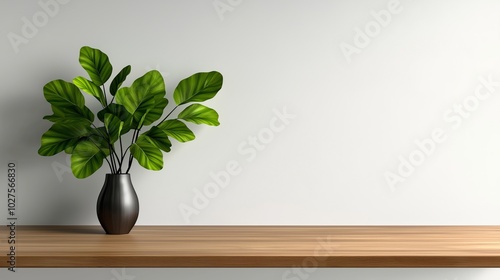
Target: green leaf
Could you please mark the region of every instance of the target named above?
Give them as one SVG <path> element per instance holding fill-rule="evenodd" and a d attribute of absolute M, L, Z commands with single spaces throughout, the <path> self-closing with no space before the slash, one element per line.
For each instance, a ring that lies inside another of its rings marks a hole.
<path fill-rule="evenodd" d="M 136 93 L 132 87 L 123 87 L 118 90 L 115 97 L 117 104 L 122 105 L 127 111 L 131 115 L 136 114 L 138 110 L 142 109 L 147 107 L 154 106 L 155 102 L 154 97 L 148 96 L 139 95 L 139 93 Z"/>
<path fill-rule="evenodd" d="M 149 141 L 157 147 L 162 150 L 166 152 L 170 152 L 171 145 L 172 145 L 166 133 L 162 130 L 155 126 L 152 126 L 150 130 L 140 135 L 138 139 L 143 138 L 147 139 Z"/>
<path fill-rule="evenodd" d="M 90 127 L 83 124 L 76 124 L 78 123 L 71 124 L 59 123 L 55 123 L 49 130 L 42 135 L 41 140 L 41 146 L 38 151 L 39 154 L 43 156 L 51 156 L 57 154 L 62 151 L 66 149 L 70 149 L 76 145 L 81 138 L 87 136 L 90 131 Z"/>
<path fill-rule="evenodd" d="M 131 70 L 131 66 L 129 65 L 125 67 L 115 76 L 115 77 L 111 83 L 110 88 L 110 94 L 114 97 L 117 91 L 121 86 L 124 81 L 125 81 L 127 76 L 130 74 Z"/>
<path fill-rule="evenodd" d="M 104 123 L 106 130 L 108 137 L 109 135 L 109 140 L 111 144 L 115 143 L 122 134 L 121 132 L 123 128 L 124 124 L 119 118 L 111 114 L 106 114 Z"/>
<path fill-rule="evenodd" d="M 124 106 L 131 116 L 132 121 L 133 123 L 132 127 L 137 128 L 140 121 L 143 117 L 146 112 L 155 106 L 156 101 L 155 101 L 154 97 L 148 96 L 140 96 L 134 92 L 133 88 L 129 87 L 124 87 L 119 89 L 116 95 L 116 103 Z"/>
<path fill-rule="evenodd" d="M 53 122 L 73 122 L 76 120 L 92 123 L 94 119 L 94 115 L 85 105 L 85 100 L 79 89 L 74 84 L 61 80 L 55 80 L 46 84 L 43 89 L 45 99 L 50 103 L 54 114 L 43 118 Z"/>
<path fill-rule="evenodd" d="M 107 131 L 105 126 L 99 126 L 101 127 L 91 128 L 91 132 L 89 135 L 92 141 L 93 141 L 98 144 L 99 147 L 103 146 L 104 147 L 108 148 L 108 142 Z"/>
<path fill-rule="evenodd" d="M 73 78 L 73 83 L 79 88 L 85 92 L 95 97 L 105 108 L 106 104 L 107 106 L 104 94 L 101 88 L 90 81 L 83 77 L 80 76 L 74 79 Z"/>
<path fill-rule="evenodd" d="M 80 49 L 79 61 L 81 65 L 86 71 L 93 82 L 98 86 L 102 85 L 108 80 L 111 75 L 112 71 L 112 66 L 107 55 L 98 49 L 96 49 L 86 46 L 85 46 Z"/>
<path fill-rule="evenodd" d="M 112 103 L 97 113 L 98 119 L 102 122 L 104 122 L 104 118 L 105 114 L 112 114 L 117 117 L 123 122 L 127 122 L 127 120 L 130 120 L 131 116 L 130 114 L 123 105 L 114 103 Z"/>
<path fill-rule="evenodd" d="M 78 123 L 89 124 L 93 123 L 94 118 L 94 114 L 87 107 L 81 108 L 75 107 L 77 106 L 59 107 L 52 106 L 53 115 L 47 115 L 42 118 L 52 122 L 59 123 Z"/>
<path fill-rule="evenodd" d="M 163 155 L 160 149 L 153 144 L 145 138 L 138 139 L 135 143 L 131 145 L 130 151 L 133 156 L 138 162 L 143 167 L 150 170 L 161 170 L 163 167 Z"/>
<path fill-rule="evenodd" d="M 72 154 L 75 148 L 78 143 L 78 141 L 75 145 L 75 146 L 68 147 L 64 150 L 66 154 Z"/>
<path fill-rule="evenodd" d="M 87 138 L 84 140 L 88 140 L 107 152 L 107 155 L 109 155 L 110 144 L 109 139 L 106 128 L 105 126 L 95 128 L 91 128 L 91 132 Z"/>
<path fill-rule="evenodd" d="M 218 113 L 214 110 L 210 108 L 200 104 L 192 104 L 184 109 L 180 114 L 179 112 L 178 118 L 190 122 L 198 124 L 205 124 L 213 126 L 217 126 L 220 124 L 218 120 Z"/>
<path fill-rule="evenodd" d="M 72 154 L 78 144 L 79 143 L 83 141 L 92 141 L 92 142 L 97 144 L 97 146 L 102 147 L 107 150 L 108 148 L 107 140 L 108 138 L 106 135 L 106 130 L 104 126 L 96 128 L 88 127 L 89 133 L 83 137 L 79 139 L 75 145 L 71 147 L 67 147 L 65 150 L 65 153 L 70 154 Z"/>
<path fill-rule="evenodd" d="M 85 108 L 85 100 L 78 87 L 71 83 L 61 80 L 55 80 L 46 84 L 43 89 L 45 99 L 53 106 L 59 108 L 64 108 L 74 106 L 78 108 Z"/>
<path fill-rule="evenodd" d="M 104 119 L 106 114 L 111 114 L 115 116 L 120 119 L 123 123 L 123 126 L 121 131 L 121 135 L 125 134 L 130 130 L 131 126 L 132 117 L 128 111 L 126 110 L 124 106 L 119 104 L 113 103 L 111 103 L 106 107 L 100 111 L 99 111 L 97 115 L 99 119 L 102 123 L 106 120 Z"/>
<path fill-rule="evenodd" d="M 178 141 L 181 142 L 187 142 L 195 139 L 195 136 L 193 132 L 181 121 L 174 119 L 172 120 L 167 120 L 164 122 L 158 125 L 158 128 L 162 130 L 165 134 L 174 138 Z"/>
<path fill-rule="evenodd" d="M 107 155 L 106 151 L 110 152 L 105 148 L 99 147 L 91 141 L 88 140 L 79 142 L 75 148 L 72 153 L 71 160 L 71 168 L 73 173 L 76 178 L 85 178 L 91 175 L 97 171 L 102 165 L 104 160 Z"/>
<path fill-rule="evenodd" d="M 221 88 L 223 83 L 223 78 L 221 74 L 215 70 L 211 72 L 203 72 L 197 73 L 181 81 L 180 82 L 174 91 L 173 97 L 177 105 L 185 104 L 191 102 L 201 102 L 213 98 L 216 94 Z"/>
<path fill-rule="evenodd" d="M 141 120 L 147 113 L 147 116 L 144 120 L 144 125 L 149 125 L 160 118 L 168 102 L 164 97 L 165 95 L 165 88 L 164 81 L 160 73 L 155 70 L 151 70 L 143 76 L 134 81 L 131 87 L 126 87 L 120 88 L 116 94 L 116 102 L 124 106 L 128 112 L 132 115 L 134 128 L 138 128 Z"/>
<path fill-rule="evenodd" d="M 138 93 L 142 96 L 152 96 L 156 98 L 160 98 L 164 97 L 166 93 L 164 80 L 162 76 L 159 71 L 155 70 L 151 70 L 141 77 L 140 77 L 134 81 L 131 87 Z"/>
<path fill-rule="evenodd" d="M 144 119 L 141 126 L 138 124 L 135 119 L 132 125 L 133 127 L 138 128 L 142 126 L 146 126 L 150 125 L 157 120 L 163 115 L 164 110 L 168 103 L 168 100 L 164 98 L 160 98 L 162 99 L 155 100 L 155 104 L 150 108 L 147 109 L 143 116 Z"/>

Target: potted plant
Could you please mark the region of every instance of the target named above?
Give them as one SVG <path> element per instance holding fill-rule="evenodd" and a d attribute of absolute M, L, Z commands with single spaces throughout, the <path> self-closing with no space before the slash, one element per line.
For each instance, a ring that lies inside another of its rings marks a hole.
<path fill-rule="evenodd" d="M 69 82 L 58 79 L 47 83 L 42 90 L 45 98 L 50 104 L 54 114 L 43 117 L 54 124 L 41 136 L 41 145 L 37 153 L 43 156 L 52 156 L 64 151 L 71 155 L 71 170 L 76 178 L 86 178 L 98 170 L 106 162 L 110 170 L 106 176 L 104 184 L 97 201 L 97 216 L 104 230 L 109 234 L 125 234 L 130 232 L 137 219 L 139 211 L 138 199 L 130 179 L 130 171 L 135 159 L 142 167 L 151 170 L 161 170 L 163 166 L 163 152 L 170 152 L 172 138 L 180 142 L 192 141 L 196 137 L 185 122 L 215 126 L 219 125 L 218 114 L 215 110 L 199 103 L 214 97 L 221 88 L 223 81 L 222 75 L 217 71 L 197 73 L 180 81 L 173 93 L 175 105 L 164 117 L 164 111 L 168 103 L 163 77 L 158 71 L 153 70 L 136 79 L 128 88 L 122 85 L 131 71 L 130 65 L 123 68 L 111 81 L 108 88 L 104 84 L 110 79 L 113 69 L 107 55 L 98 49 L 85 46 L 80 49 L 79 62 L 91 79 L 79 76 Z M 95 114 L 86 104 L 82 91 L 96 98 L 99 108 Z M 175 118 L 169 118 L 176 109 L 182 109 Z"/>

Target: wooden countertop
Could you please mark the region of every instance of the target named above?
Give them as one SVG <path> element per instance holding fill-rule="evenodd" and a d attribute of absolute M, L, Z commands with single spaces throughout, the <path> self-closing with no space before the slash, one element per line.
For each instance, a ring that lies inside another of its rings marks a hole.
<path fill-rule="evenodd" d="M 99 226 L 21 226 L 17 228 L 16 241 L 16 268 L 29 267 L 291 267 L 302 267 L 500 267 L 500 226 L 494 226 L 136 226 L 129 235 L 106 235 Z M 7 243 L 8 227 L 1 226 L 0 267 L 8 267 L 9 244 Z"/>

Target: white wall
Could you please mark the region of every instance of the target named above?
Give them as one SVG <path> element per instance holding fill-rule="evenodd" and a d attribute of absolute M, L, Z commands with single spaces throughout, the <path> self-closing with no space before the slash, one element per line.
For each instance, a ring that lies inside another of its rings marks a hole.
<path fill-rule="evenodd" d="M 0 1 L 1 54 L 0 137 L 1 178 L 5 179 L 7 162 L 14 161 L 18 164 L 19 194 L 18 216 L 20 224 L 96 224 L 95 203 L 107 169 L 102 170 L 86 180 L 77 180 L 65 169 L 66 155 L 49 158 L 37 156 L 41 134 L 51 125 L 41 117 L 50 113 L 50 106 L 43 100 L 43 84 L 58 78 L 69 80 L 85 73 L 78 63 L 78 49 L 85 44 L 107 52 L 116 70 L 131 63 L 132 71 L 129 82 L 151 69 L 159 69 L 165 76 L 169 95 L 181 79 L 199 71 L 219 70 L 224 76 L 224 89 L 208 104 L 220 113 L 221 127 L 195 127 L 196 141 L 174 145 L 173 151 L 165 156 L 165 169 L 159 172 L 143 170 L 136 164 L 131 174 L 142 205 L 138 225 L 230 224 L 265 225 L 417 224 L 498 224 L 500 220 L 500 80 L 500 2 L 492 0 L 466 1 L 300 1 L 296 0 L 266 1 L 223 0 L 189 1 L 78 1 L 74 0 L 8 1 Z M 202 192 L 230 162 L 238 164 L 240 173 L 229 176 L 228 184 L 202 206 L 193 204 L 197 190 Z M 477 279 L 496 270 L 452 270 L 436 274 L 409 270 L 426 279 L 469 279 Z M 366 279 L 363 273 L 350 270 L 323 270 L 310 279 L 339 275 L 346 279 Z M 254 277 L 274 279 L 285 270 L 244 270 Z M 400 279 L 408 270 L 376 270 L 383 279 Z M 183 215 L 180 209 L 192 206 L 197 214 Z M 215 270 L 214 278 L 229 277 L 223 270 Z M 138 280 L 148 276 L 139 270 L 134 270 Z M 284 122 L 276 117 L 284 112 L 290 115 Z M 198 270 L 188 270 L 189 277 L 197 278 Z M 259 150 L 251 144 L 251 137 L 257 137 Z M 57 3 L 45 11 L 42 3 Z M 1 210 L 0 218 L 6 222 L 7 211 Z M 176 278 L 175 270 L 165 270 L 166 274 Z M 1 199 L 0 208 L 6 209 L 6 199 Z M 107 269 L 102 279 L 113 278 Z M 28 28 L 26 21 L 35 24 L 36 30 Z M 394 184 L 386 182 L 389 172 Z"/>

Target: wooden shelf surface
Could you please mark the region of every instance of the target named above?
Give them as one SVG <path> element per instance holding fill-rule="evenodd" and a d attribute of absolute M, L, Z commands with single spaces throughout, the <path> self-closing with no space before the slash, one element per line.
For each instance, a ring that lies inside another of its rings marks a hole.
<path fill-rule="evenodd" d="M 496 226 L 137 226 L 127 235 L 105 235 L 100 226 L 21 226 L 17 228 L 16 243 L 16 268 L 29 267 L 35 268 L 44 267 L 255 267 L 458 267 L 500 267 L 500 227 Z M 8 267 L 8 227 L 3 226 L 1 230 L 0 267 Z"/>

